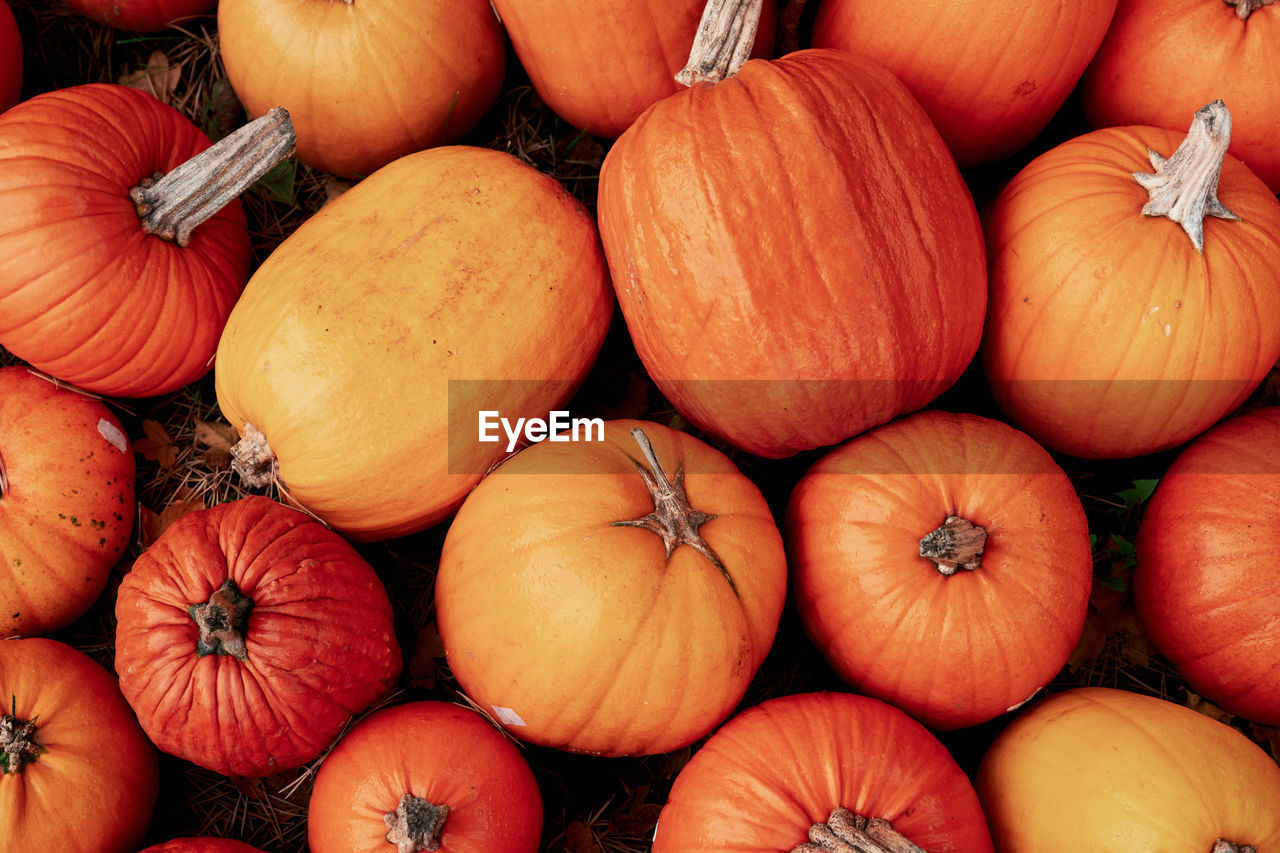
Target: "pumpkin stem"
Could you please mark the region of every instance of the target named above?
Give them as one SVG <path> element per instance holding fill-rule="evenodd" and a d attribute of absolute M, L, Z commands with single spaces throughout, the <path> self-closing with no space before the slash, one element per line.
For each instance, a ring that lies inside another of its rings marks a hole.
<path fill-rule="evenodd" d="M 296 137 L 287 111 L 278 106 L 258 119 L 250 122 L 162 177 L 144 179 L 128 193 L 134 203 L 144 232 L 186 247 L 195 228 L 211 217 L 294 152 Z"/>
<path fill-rule="evenodd" d="M 231 451 L 232 458 L 231 467 L 239 476 L 248 488 L 262 488 L 275 481 L 278 469 L 277 458 L 267 442 L 266 436 L 251 423 L 246 422 L 241 432 L 241 439 L 232 446 Z"/>
<path fill-rule="evenodd" d="M 3 457 L 0 455 L 0 498 L 3 498 L 9 492 L 9 483 L 7 477 L 7 473 L 3 461 Z"/>
<path fill-rule="evenodd" d="M 961 517 L 949 515 L 941 526 L 923 537 L 919 543 L 919 555 L 933 561 L 943 575 L 950 576 L 960 569 L 971 571 L 979 568 L 987 536 L 985 529 Z"/>
<path fill-rule="evenodd" d="M 16 697 L 13 697 L 13 713 L 0 715 L 0 776 L 20 773 L 25 766 L 36 760 L 39 755 L 48 751 L 35 740 L 36 719 L 23 720 L 16 717 Z"/>
<path fill-rule="evenodd" d="M 1258 853 L 1257 847 L 1250 845 L 1235 844 L 1219 838 L 1215 843 L 1210 853 Z"/>
<path fill-rule="evenodd" d="M 1134 179 L 1149 192 L 1149 199 L 1140 211 L 1146 216 L 1165 216 L 1181 225 L 1198 252 L 1204 251 L 1203 221 L 1206 215 L 1233 221 L 1240 219 L 1217 199 L 1217 189 L 1222 163 L 1229 145 L 1231 128 L 1231 115 L 1222 100 L 1215 100 L 1196 111 L 1188 135 L 1169 159 L 1149 149 L 1148 156 L 1155 173 L 1133 173 Z"/>
<path fill-rule="evenodd" d="M 415 853 L 438 850 L 440 845 L 440 834 L 451 809 L 446 805 L 437 806 L 424 799 L 404 793 L 395 811 L 384 814 L 383 820 L 388 829 L 385 838 L 387 842 L 396 846 L 398 853 Z"/>
<path fill-rule="evenodd" d="M 1252 13 L 1258 9 L 1275 3 L 1278 0 L 1223 0 L 1226 4 L 1235 8 L 1237 17 L 1243 20 L 1247 20 Z"/>
<path fill-rule="evenodd" d="M 208 602 L 189 605 L 188 612 L 199 628 L 199 638 L 197 644 L 198 658 L 213 653 L 232 656 L 241 661 L 247 661 L 247 649 L 245 637 L 249 615 L 254 604 L 253 600 L 242 593 L 233 579 L 227 578 L 220 587 L 211 594 Z"/>
<path fill-rule="evenodd" d="M 755 41 L 764 0 L 708 0 L 702 14 L 687 65 L 675 75 L 676 82 L 688 87 L 700 82 L 717 83 L 736 74 L 749 58 Z"/>
<path fill-rule="evenodd" d="M 641 475 L 654 503 L 654 511 L 639 519 L 613 522 L 613 526 L 630 526 L 644 528 L 658 535 L 663 541 L 668 561 L 676 548 L 682 545 L 688 545 L 708 559 L 720 572 L 727 581 L 736 597 L 738 592 L 734 581 L 720 559 L 702 537 L 698 528 L 717 517 L 694 509 L 689 503 L 684 485 L 684 472 L 682 463 L 677 470 L 674 480 L 668 478 L 647 435 L 638 426 L 629 431 L 640 446 L 649 467 L 634 459 L 633 463 Z"/>
<path fill-rule="evenodd" d="M 889 821 L 878 818 L 869 819 L 838 805 L 830 814 L 827 823 L 813 824 L 808 833 L 809 841 L 793 848 L 791 853 L 896 853 L 925 853 L 924 850 L 893 829 Z"/>

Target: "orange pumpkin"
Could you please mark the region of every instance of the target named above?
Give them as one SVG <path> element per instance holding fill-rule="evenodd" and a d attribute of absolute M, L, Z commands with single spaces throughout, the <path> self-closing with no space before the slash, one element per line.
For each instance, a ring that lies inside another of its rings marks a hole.
<path fill-rule="evenodd" d="M 19 366 L 0 370 L 0 636 L 41 634 L 66 626 L 83 614 L 103 591 L 112 567 L 121 557 L 128 542 L 135 511 L 134 483 L 136 463 L 118 419 L 97 399 L 66 389 Z"/>
<path fill-rule="evenodd" d="M 323 171 L 361 179 L 397 157 L 426 148 L 456 142 L 471 130 L 498 97 L 504 76 L 506 55 L 502 29 L 487 0 L 391 0 L 369 3 L 346 0 L 301 4 L 290 0 L 222 0 L 217 7 L 220 54 L 233 89 L 251 115 L 261 115 L 278 104 L 290 111 L 297 133 L 297 153 L 300 160 Z"/>
<path fill-rule="evenodd" d="M 796 606 L 809 636 L 841 677 L 867 692 L 893 703 L 933 728 L 952 729 L 981 723 L 1021 704 L 1055 677 L 1080 639 L 1092 581 L 1091 551 L 1085 513 L 1067 476 L 1034 440 L 1002 423 L 973 415 L 924 412 L 874 430 L 828 453 L 803 477 L 791 496 L 786 527 Z"/>
<path fill-rule="evenodd" d="M 121 695 L 113 676 L 84 654 L 60 642 L 39 638 L 0 641 L 0 735 L 0 849 L 13 852 L 62 851 L 73 853 L 134 853 L 150 823 L 158 792 L 157 756 Z"/>
<path fill-rule="evenodd" d="M 23 68 L 23 56 L 21 35 L 13 14 L 6 0 L 0 0 L 0 113 L 19 102 L 21 95 Z"/>
<path fill-rule="evenodd" d="M 895 73 L 919 101 L 962 166 L 998 160 L 1024 148 L 1059 110 L 1101 43 L 1116 7 L 1116 0 L 1081 0 L 993 5 L 972 0 L 924 0 L 906 8 L 862 0 L 822 0 L 813 26 L 812 45 L 859 52 Z"/>
<path fill-rule="evenodd" d="M 144 849 L 141 853 L 264 853 L 260 849 L 238 841 L 227 839 L 207 837 L 183 837 L 149 847 Z"/>
<path fill-rule="evenodd" d="M 1052 696 L 1023 711 L 997 738 L 983 759 L 975 784 L 998 851 L 1025 853 L 1120 853 L 1142 850 L 1175 853 L 1263 853 L 1280 845 L 1280 768 L 1262 749 L 1234 729 L 1186 707 L 1148 696 L 1110 688 L 1079 688 Z"/>
<path fill-rule="evenodd" d="M 1154 452 L 1186 442 L 1240 405 L 1280 357 L 1280 326 L 1265 319 L 1280 313 L 1280 204 L 1268 187 L 1226 151 L 1233 125 L 1225 107 L 1217 101 L 1198 111 L 1184 143 L 1171 131 L 1141 127 L 1104 129 L 1070 140 L 1039 157 L 1014 177 L 991 207 L 987 223 L 991 294 L 982 358 L 995 397 L 1015 423 L 1050 448 L 1082 457 L 1119 458 Z"/>
<path fill-rule="evenodd" d="M 155 32 L 186 21 L 211 10 L 217 0 L 67 0 L 67 5 L 75 11 L 95 21 L 122 30 L 137 32 Z"/>
<path fill-rule="evenodd" d="M 1264 724 L 1280 725 L 1280 626 L 1275 619 L 1280 607 L 1280 569 L 1267 547 L 1280 533 L 1280 408 L 1267 408 L 1224 422 L 1189 446 L 1167 471 L 1143 516 L 1137 540 L 1137 568 L 1134 575 L 1134 602 L 1150 637 L 1195 690 L 1230 712 Z"/>
<path fill-rule="evenodd" d="M 706 0 L 600 0 L 587 4 L 568 4 L 554 0 L 495 0 L 494 4 L 537 93 L 547 105 L 573 125 L 598 136 L 617 138 L 649 105 L 678 91 L 675 76 L 687 59 Z M 776 23 L 776 9 L 773 0 L 767 0 L 758 29 L 753 56 L 771 56 Z"/>
<path fill-rule="evenodd" d="M 592 441 L 535 444 L 504 463 L 475 489 L 452 522 L 442 552 L 435 594 L 437 622 L 452 673 L 472 700 L 492 713 L 515 737 L 576 752 L 635 755 L 671 751 L 704 736 L 734 710 L 772 643 L 785 595 L 786 572 L 780 537 L 761 493 L 723 455 L 691 436 L 654 424 L 611 420 Z"/>
<path fill-rule="evenodd" d="M 404 157 L 363 181 L 298 228 L 257 271 L 229 320 L 217 354 L 216 388 L 221 411 L 243 436 L 236 464 L 259 484 L 276 480 L 292 499 L 356 539 L 388 538 L 428 527 L 449 516 L 492 463 L 503 456 L 504 441 L 479 441 L 478 413 L 491 410 L 509 419 L 543 416 L 562 405 L 588 372 L 607 331 L 613 308 L 593 219 L 559 184 L 503 152 L 453 146 Z"/>

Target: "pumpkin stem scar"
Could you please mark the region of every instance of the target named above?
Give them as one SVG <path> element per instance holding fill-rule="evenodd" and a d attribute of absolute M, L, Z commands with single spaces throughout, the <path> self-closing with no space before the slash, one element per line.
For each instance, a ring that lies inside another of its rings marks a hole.
<path fill-rule="evenodd" d="M 941 526 L 923 537 L 919 543 L 919 555 L 932 560 L 943 575 L 951 576 L 959 569 L 972 571 L 980 567 L 987 536 L 985 529 L 963 518 L 956 516 L 948 516 Z"/>
<path fill-rule="evenodd" d="M 889 821 L 878 818 L 869 819 L 860 815 L 856 815 L 844 807 L 837 807 L 831 811 L 827 822 L 815 824 L 810 828 L 808 835 L 809 841 L 793 848 L 791 853 L 925 853 L 924 850 L 893 829 Z"/>
<path fill-rule="evenodd" d="M 35 740 L 36 727 L 34 718 L 30 720 L 19 719 L 16 715 L 16 696 L 13 700 L 14 713 L 0 715 L 0 775 L 17 774 L 28 764 L 36 760 L 39 755 L 44 753 L 48 750 Z"/>
<path fill-rule="evenodd" d="M 220 587 L 211 594 L 208 602 L 189 605 L 188 613 L 199 628 L 199 638 L 197 642 L 197 654 L 200 658 L 213 653 L 232 656 L 241 661 L 247 661 L 247 649 L 245 637 L 248 619 L 254 603 L 250 597 L 243 595 L 235 581 L 228 577 Z"/>
<path fill-rule="evenodd" d="M 668 478 L 647 435 L 637 426 L 630 433 L 640 446 L 649 467 L 632 458 L 654 502 L 654 511 L 639 519 L 612 522 L 614 526 L 640 527 L 655 533 L 663 540 L 667 561 L 679 545 L 688 545 L 708 559 L 720 572 L 729 584 L 735 596 L 739 594 L 734 581 L 720 559 L 699 532 L 699 527 L 717 517 L 694 509 L 689 503 L 685 489 L 683 464 L 677 470 L 674 480 Z"/>
<path fill-rule="evenodd" d="M 1242 20 L 1247 20 L 1252 13 L 1258 9 L 1275 3 L 1278 0 L 1223 0 L 1228 5 L 1234 7 L 1238 18 Z"/>
<path fill-rule="evenodd" d="M 415 853 L 438 850 L 440 845 L 440 834 L 451 809 L 446 805 L 436 806 L 425 799 L 404 793 L 395 811 L 384 814 L 383 820 L 388 829 L 384 840 L 397 847 L 397 853 Z"/>
<path fill-rule="evenodd" d="M 1221 100 L 1215 100 L 1196 111 L 1188 134 L 1170 158 L 1166 158 L 1151 149 L 1147 151 L 1155 173 L 1134 172 L 1132 177 L 1149 192 L 1149 198 L 1140 211 L 1145 216 L 1165 216 L 1181 225 L 1198 252 L 1202 252 L 1204 244 L 1203 223 L 1206 215 L 1236 222 L 1240 219 L 1217 199 L 1217 190 L 1222 163 L 1229 145 L 1232 121 L 1228 109 Z"/>
<path fill-rule="evenodd" d="M 1218 839 L 1209 853 L 1258 853 L 1258 848 L 1251 845 L 1236 844 L 1222 839 Z"/>
<path fill-rule="evenodd" d="M 256 181 L 293 153 L 296 143 L 296 136 L 287 112 L 280 106 L 249 123 L 161 177 L 145 178 L 129 192 L 144 232 L 186 247 L 194 230 L 246 190 Z"/>
<path fill-rule="evenodd" d="M 251 423 L 246 422 L 241 432 L 241 439 L 232 446 L 231 451 L 232 458 L 231 467 L 239 475 L 246 486 L 250 488 L 262 488 L 275 481 L 278 471 L 277 458 L 267 442 L 266 436 Z"/>
<path fill-rule="evenodd" d="M 755 41 L 764 0 L 708 0 L 702 14 L 687 64 L 675 76 L 675 81 L 689 88 L 697 83 L 717 83 L 736 74 L 749 57 Z"/>

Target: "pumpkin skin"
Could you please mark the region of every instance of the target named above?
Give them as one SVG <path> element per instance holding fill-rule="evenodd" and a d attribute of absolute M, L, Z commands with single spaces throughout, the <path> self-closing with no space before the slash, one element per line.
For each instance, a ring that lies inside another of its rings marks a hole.
<path fill-rule="evenodd" d="M 470 131 L 497 99 L 505 73 L 506 52 L 502 29 L 487 0 L 434 0 L 384 3 L 336 2 L 295 3 L 288 0 L 226 0 L 217 6 L 221 56 L 233 89 L 250 114 L 258 117 L 277 104 L 289 110 L 297 135 L 297 157 L 308 165 L 349 178 L 363 178 L 397 157 L 429 147 L 457 142 Z"/>
<path fill-rule="evenodd" d="M 1280 8 L 1260 7 L 1242 21 L 1231 4 L 1180 0 L 1119 0 L 1112 25 L 1079 86 L 1086 117 L 1092 126 L 1147 125 L 1176 129 L 1185 126 L 1186 116 L 1215 97 L 1224 100 L 1235 117 L 1231 151 L 1275 192 L 1280 192 L 1280 142 L 1274 130 L 1275 116 L 1280 114 L 1280 93 L 1269 83 L 1280 60 Z"/>
<path fill-rule="evenodd" d="M 510 853 L 537 853 L 542 823 L 542 803 L 536 780 L 520 751 L 483 717 L 469 709 L 441 701 L 422 701 L 381 710 L 362 722 L 333 749 L 317 773 L 308 811 L 308 837 L 311 853 L 382 853 L 390 849 L 383 814 L 394 813 L 405 793 L 449 809 L 438 839 L 441 853 L 483 853 L 500 850 Z"/>
<path fill-rule="evenodd" d="M 437 623 L 451 670 L 468 696 L 524 741 L 571 751 L 613 755 L 655 754 L 680 748 L 705 735 L 734 710 L 773 641 L 785 596 L 786 572 L 781 540 L 762 494 L 723 455 L 693 437 L 649 422 L 605 422 L 602 441 L 535 444 L 510 459 L 479 484 L 460 509 L 447 534 L 436 581 Z M 661 536 L 647 530 L 613 523 L 642 518 L 655 507 L 634 460 L 641 459 L 629 430 L 641 426 L 669 477 L 684 468 L 688 501 L 694 509 L 716 516 L 699 531 L 723 564 L 725 575 L 695 547 L 676 546 L 668 560 Z"/>
<path fill-rule="evenodd" d="M 585 377 L 604 339 L 613 312 L 607 276 L 592 218 L 559 184 L 502 152 L 455 146 L 404 157 L 360 183 L 301 226 L 259 268 L 233 312 L 218 350 L 215 380 L 220 410 L 243 435 L 250 423 L 264 434 L 278 461 L 278 475 L 292 498 L 353 539 L 391 538 L 428 527 L 450 516 L 485 471 L 503 455 L 503 444 L 477 442 L 477 410 L 496 410 L 508 418 L 542 416 L 563 404 Z"/>
<path fill-rule="evenodd" d="M 227 776 L 258 777 L 294 768 L 317 757 L 352 714 L 360 712 L 390 688 L 402 670 L 387 594 L 371 568 L 345 541 L 308 516 L 256 495 L 191 513 L 173 523 L 137 561 L 120 586 L 117 599 L 116 665 L 123 692 L 147 734 L 160 749 Z M 253 603 L 243 633 L 245 660 L 219 650 L 199 655 L 200 633 L 190 608 L 205 603 L 230 578 Z"/>
<path fill-rule="evenodd" d="M 0 345 L 40 370 L 82 388 L 105 395 L 136 397 L 164 394 L 205 375 L 225 319 L 248 276 L 249 243 L 243 211 L 235 200 L 196 229 L 187 248 L 144 233 L 128 191 L 156 172 L 166 173 L 209 146 L 209 139 L 184 116 L 147 94 L 118 85 L 93 84 L 37 95 L 0 115 Z"/>
<path fill-rule="evenodd" d="M 794 600 L 807 633 L 838 675 L 861 690 L 895 704 L 934 729 L 954 729 L 984 722 L 1022 703 L 1056 676 L 1082 635 L 1092 580 L 1092 563 L 1086 516 L 1068 477 L 1034 440 L 1002 423 L 970 414 L 922 412 L 869 432 L 828 453 L 805 474 L 791 495 L 786 524 Z M 921 539 L 955 515 L 987 531 L 979 567 L 945 576 L 934 561 L 921 555 Z"/>
<path fill-rule="evenodd" d="M 165 29 L 174 24 L 202 14 L 212 9 L 217 0 L 67 0 L 67 5 L 77 12 L 95 21 L 122 30 L 137 32 L 155 32 Z"/>
<path fill-rule="evenodd" d="M 10 851 L 66 851 L 70 853 L 134 853 L 151 820 L 159 789 L 156 749 L 145 738 L 111 674 L 81 652 L 54 640 L 32 638 L 0 641 L 0 690 L 6 698 L 2 715 L 15 714 L 19 721 L 35 721 L 34 740 L 46 750 L 16 773 L 0 773 L 0 812 L 7 816 L 0 826 L 0 848 Z"/>
<path fill-rule="evenodd" d="M 656 827 L 653 853 L 681 853 L 692 850 L 722 853 L 775 853 L 805 842 L 810 825 L 826 822 L 831 809 L 840 805 L 861 816 L 888 819 L 895 830 L 931 853 L 988 853 L 993 849 L 984 818 L 969 780 L 935 736 L 899 710 L 873 698 L 837 693 L 805 693 L 774 698 L 741 712 L 712 735 L 677 776 Z"/>
<path fill-rule="evenodd" d="M 775 61 L 749 60 L 737 75 L 715 85 L 699 85 L 656 103 L 618 140 L 602 164 L 598 207 L 601 235 L 620 305 L 638 353 L 651 377 L 670 402 L 697 427 L 749 453 L 774 458 L 832 444 L 926 404 L 956 381 L 977 350 L 986 301 L 985 255 L 974 205 L 947 149 L 912 96 L 888 72 L 855 55 L 828 49 L 794 53 Z"/>
<path fill-rule="evenodd" d="M 511 42 L 537 93 L 548 106 L 571 124 L 599 137 L 616 138 L 651 104 L 681 90 L 674 77 L 685 66 L 705 2 L 701 0 L 607 0 L 590 4 L 567 4 L 550 0 L 494 0 Z M 768 0 L 764 4 L 752 56 L 771 56 L 777 17 L 776 4 Z"/>
<path fill-rule="evenodd" d="M 1218 198 L 1243 221 L 1206 218 L 1202 254 L 1174 221 L 1140 214 L 1149 194 L 1131 177 L 1133 172 L 1149 172 L 1148 148 L 1169 157 L 1182 141 L 1178 133 L 1134 126 L 1096 131 L 1058 145 L 1018 173 L 995 201 L 986 220 L 990 264 L 990 305 L 981 356 L 993 395 L 1015 424 L 1051 449 L 1087 458 L 1120 458 L 1155 452 L 1186 442 L 1242 404 L 1280 355 L 1280 326 L 1262 320 L 1280 311 L 1280 204 L 1266 186 L 1228 153 L 1218 181 Z"/>
<path fill-rule="evenodd" d="M 1148 635 L 1194 690 L 1230 712 L 1263 724 L 1280 725 L 1280 631 L 1274 617 L 1280 606 L 1280 571 L 1266 546 L 1280 530 L 1280 471 L 1274 462 L 1280 450 L 1280 409 L 1267 408 L 1228 420 L 1195 441 L 1169 468 L 1144 513 L 1137 540 L 1137 566 L 1134 576 L 1134 600 Z"/>
<path fill-rule="evenodd" d="M 1172 702 L 1112 688 L 1079 688 L 1055 695 L 1034 704 L 999 735 L 983 759 L 975 784 L 998 850 L 1023 853 L 1073 853 L 1084 850 L 1112 853 L 1137 850 L 1157 850 L 1169 853 L 1210 853 L 1218 839 L 1264 851 L 1280 843 L 1280 769 L 1263 750 L 1231 727 Z"/>
<path fill-rule="evenodd" d="M 0 112 L 4 111 L 20 101 L 23 75 L 23 56 L 21 34 L 9 5 L 5 0 L 0 0 Z"/>
<path fill-rule="evenodd" d="M 264 853 L 260 849 L 241 842 L 229 839 L 206 837 L 183 837 L 149 847 L 144 849 L 141 853 Z"/>
<path fill-rule="evenodd" d="M 118 420 L 100 401 L 64 388 L 19 366 L 0 369 L 0 627 L 0 636 L 40 634 L 66 626 L 83 614 L 101 594 L 111 571 L 128 544 L 135 511 L 135 464 L 131 448 Z"/>
<path fill-rule="evenodd" d="M 903 9 L 866 0 L 823 0 L 813 25 L 812 46 L 860 52 L 893 72 L 920 102 L 962 167 L 1002 159 L 1023 148 L 1042 130 L 1064 102 L 1102 42 L 1116 7 L 1116 0 L 1077 0 L 993 7 L 984 3 L 934 0 L 913 4 L 908 15 Z"/>

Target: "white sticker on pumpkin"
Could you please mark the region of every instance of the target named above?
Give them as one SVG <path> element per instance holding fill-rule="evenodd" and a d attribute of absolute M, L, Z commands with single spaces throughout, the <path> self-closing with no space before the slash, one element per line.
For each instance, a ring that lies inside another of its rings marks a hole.
<path fill-rule="evenodd" d="M 119 451 L 125 454 L 128 450 L 128 445 L 126 437 L 120 429 L 105 419 L 100 419 L 97 425 L 97 430 L 102 437 Z"/>
<path fill-rule="evenodd" d="M 523 727 L 527 725 L 520 716 L 512 709 L 494 705 L 493 704 L 492 708 L 497 719 L 504 725 L 511 726 Z"/>

